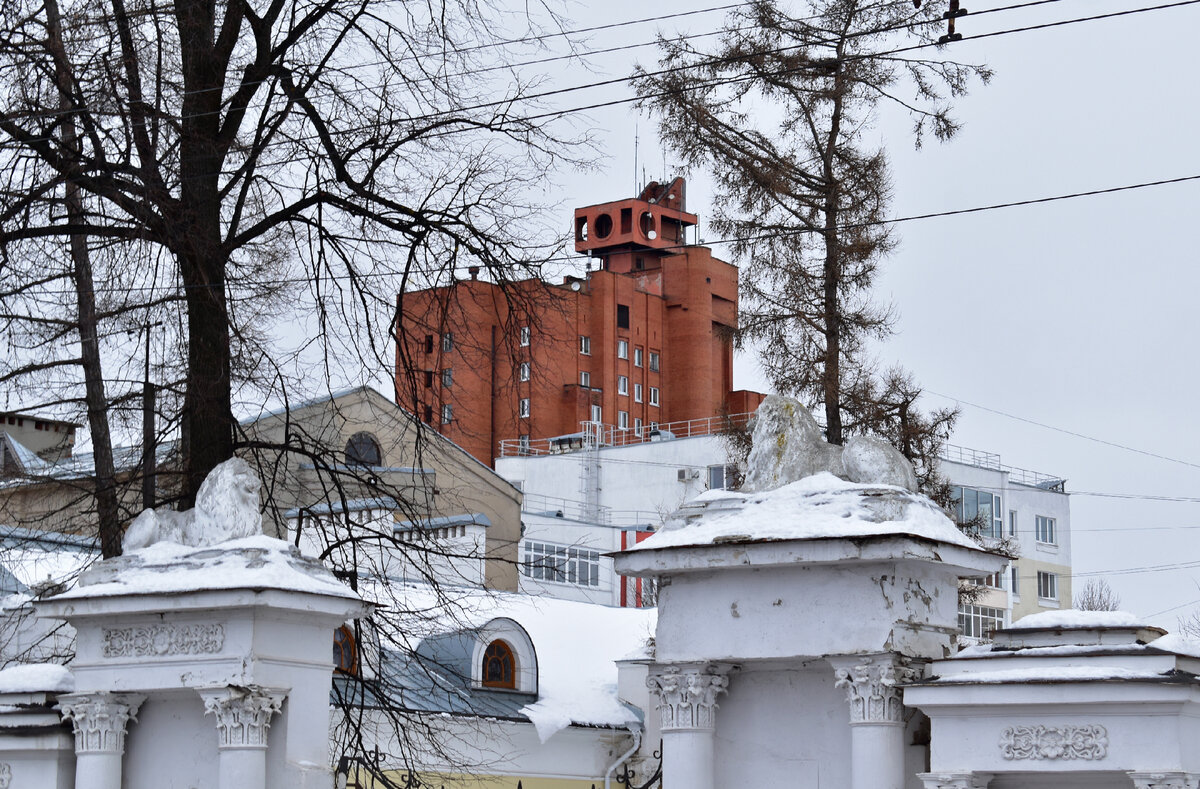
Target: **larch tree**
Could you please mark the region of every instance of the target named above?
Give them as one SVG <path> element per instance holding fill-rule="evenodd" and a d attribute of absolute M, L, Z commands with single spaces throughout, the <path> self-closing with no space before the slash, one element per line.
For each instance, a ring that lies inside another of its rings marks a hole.
<path fill-rule="evenodd" d="M 929 134 L 946 141 L 959 130 L 947 100 L 965 93 L 972 81 L 991 78 L 987 67 L 954 62 L 921 45 L 935 44 L 940 28 L 938 5 L 870 0 L 810 0 L 793 8 L 776 0 L 759 0 L 731 11 L 717 46 L 701 50 L 692 38 L 662 39 L 660 70 L 635 72 L 642 106 L 658 117 L 661 138 L 686 167 L 711 172 L 716 194 L 711 230 L 730 250 L 740 269 L 742 304 L 738 341 L 757 345 L 765 369 L 777 391 L 794 395 L 824 414 L 828 441 L 839 445 L 849 433 L 877 433 L 920 462 L 926 482 L 932 478 L 932 461 L 954 422 L 954 410 L 921 415 L 914 405 L 921 391 L 903 370 L 876 371 L 870 343 L 890 335 L 893 313 L 871 297 L 880 264 L 897 246 L 888 215 L 892 194 L 886 151 L 869 134 L 883 104 L 895 104 L 911 116 L 918 146 Z"/>

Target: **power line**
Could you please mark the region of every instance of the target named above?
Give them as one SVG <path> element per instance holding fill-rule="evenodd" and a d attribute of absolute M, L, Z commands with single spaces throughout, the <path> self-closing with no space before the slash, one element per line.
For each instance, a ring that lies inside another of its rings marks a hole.
<path fill-rule="evenodd" d="M 1098 438 L 1074 431 L 1057 427 L 947 395 L 924 389 L 929 394 L 1012 419 L 1082 439 L 1146 456 L 1194 468 L 1200 468 L 1200 464 L 1151 452 L 1126 445 Z M 1175 179 L 1159 183 L 1174 183 L 1200 179 L 1200 175 L 1179 179 Z M 1125 187 L 1112 190 L 1104 190 L 1087 194 L 1093 194 L 1114 191 L 1124 191 Z"/>

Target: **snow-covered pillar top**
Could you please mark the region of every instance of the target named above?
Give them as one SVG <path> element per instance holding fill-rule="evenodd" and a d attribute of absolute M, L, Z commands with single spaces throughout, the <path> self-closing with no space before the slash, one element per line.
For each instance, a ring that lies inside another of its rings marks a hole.
<path fill-rule="evenodd" d="M 715 742 L 717 697 L 729 689 L 728 668 L 711 665 L 669 665 L 652 668 L 647 678 L 647 685 L 656 698 L 661 720 L 663 740 L 663 789 L 713 789 L 715 785 Z"/>

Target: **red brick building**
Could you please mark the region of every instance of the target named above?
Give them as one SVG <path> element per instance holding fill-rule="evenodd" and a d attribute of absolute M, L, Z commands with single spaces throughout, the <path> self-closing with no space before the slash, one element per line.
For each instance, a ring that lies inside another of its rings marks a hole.
<path fill-rule="evenodd" d="M 712 256 L 710 249 L 686 245 L 685 233 L 698 219 L 685 211 L 684 179 L 664 185 L 650 183 L 639 197 L 575 210 L 575 251 L 589 254 L 589 269 L 584 277 L 568 277 L 559 285 L 531 279 L 511 284 L 507 293 L 498 285 L 473 278 L 450 286 L 400 294 L 401 346 L 397 354 L 397 399 L 489 466 L 501 440 L 558 436 L 579 432 L 583 421 L 598 421 L 637 433 L 658 424 L 753 410 L 762 397 L 753 392 L 732 392 L 731 330 L 737 326 L 738 269 Z"/>

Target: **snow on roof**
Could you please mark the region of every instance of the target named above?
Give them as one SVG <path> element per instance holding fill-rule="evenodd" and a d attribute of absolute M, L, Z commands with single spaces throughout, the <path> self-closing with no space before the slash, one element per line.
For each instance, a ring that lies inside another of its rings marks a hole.
<path fill-rule="evenodd" d="M 1018 620 L 1009 629 L 1096 628 L 1118 627 L 1123 628 L 1144 628 L 1149 626 L 1141 618 L 1129 612 L 1117 611 L 1089 611 L 1074 609 L 1063 609 L 1043 612 L 1026 616 Z"/>
<path fill-rule="evenodd" d="M 1080 666 L 1057 666 L 1038 666 L 950 675 L 938 678 L 929 684 L 1015 684 L 1031 682 L 1067 682 L 1117 680 L 1163 680 L 1165 675 L 1157 672 L 1110 665 Z"/>
<path fill-rule="evenodd" d="M 9 694 L 46 692 L 57 693 L 72 692 L 75 688 L 75 680 L 70 671 L 61 665 L 44 663 L 12 665 L 0 671 L 0 693 Z"/>
<path fill-rule="evenodd" d="M 403 588 L 403 602 L 394 603 L 414 612 L 412 632 L 419 633 L 418 638 L 468 628 L 478 628 L 499 617 L 508 617 L 523 626 L 533 643 L 538 663 L 538 699 L 519 710 L 535 727 L 542 742 L 571 724 L 618 727 L 640 720 L 636 712 L 618 699 L 616 662 L 643 647 L 655 629 L 656 609 L 623 608 L 523 594 L 475 591 L 452 597 L 448 604 L 438 599 L 434 590 L 416 585 Z"/>
<path fill-rule="evenodd" d="M 683 526 L 670 524 L 629 550 L 650 550 L 669 547 L 708 545 L 718 541 L 771 541 L 892 535 L 908 535 L 976 549 L 978 545 L 956 528 L 946 515 L 929 499 L 892 485 L 850 483 L 825 471 L 768 491 L 746 495 L 744 506 L 736 510 L 713 512 Z"/>
<path fill-rule="evenodd" d="M 286 542 L 262 534 L 230 541 L 209 547 L 191 547 L 169 542 L 159 542 L 115 558 L 96 563 L 82 575 L 76 587 L 54 598 L 61 599 L 102 596 L 172 593 L 218 589 L 278 589 L 353 598 L 355 593 L 318 562 L 301 556 L 298 549 Z"/>

